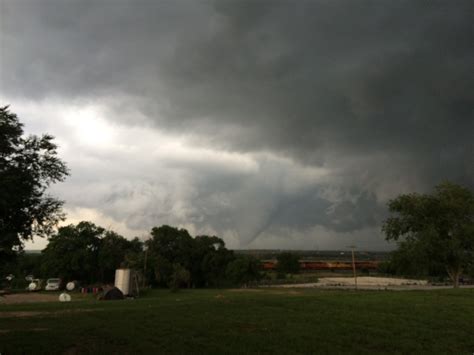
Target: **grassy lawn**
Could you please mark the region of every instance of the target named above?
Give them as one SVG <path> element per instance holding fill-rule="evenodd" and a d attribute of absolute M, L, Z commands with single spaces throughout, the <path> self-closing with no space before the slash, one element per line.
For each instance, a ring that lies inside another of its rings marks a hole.
<path fill-rule="evenodd" d="M 264 290 L 196 290 L 171 293 L 166 290 L 149 291 L 142 299 L 118 301 L 98 301 L 88 298 L 67 304 L 53 303 L 10 305 L 0 305 L 0 354 L 33 353 L 51 353 L 82 354 L 103 352 L 109 354 L 162 353 L 213 354 L 236 353 L 273 353 L 296 354 L 321 353 L 438 353 L 472 354 L 474 350 L 474 289 L 456 290 L 389 292 L 268 289 Z"/>

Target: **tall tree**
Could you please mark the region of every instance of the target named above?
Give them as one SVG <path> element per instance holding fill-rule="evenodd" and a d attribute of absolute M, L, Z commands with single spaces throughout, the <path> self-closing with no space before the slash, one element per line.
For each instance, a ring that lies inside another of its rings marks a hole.
<path fill-rule="evenodd" d="M 226 276 L 225 272 L 228 263 L 234 260 L 234 253 L 226 248 L 223 240 L 215 236 L 210 236 L 202 235 L 194 238 L 193 244 L 191 272 L 193 285 L 197 287 L 208 286 L 220 286 L 225 280 Z"/>
<path fill-rule="evenodd" d="M 397 241 L 401 250 L 409 251 L 428 262 L 432 260 L 445 266 L 446 271 L 453 283 L 454 288 L 459 286 L 459 278 L 463 271 L 471 268 L 474 261 L 474 193 L 467 188 L 448 182 L 444 182 L 436 187 L 434 194 L 417 194 L 417 193 L 402 195 L 389 202 L 389 211 L 395 215 L 386 220 L 382 228 L 386 235 L 386 239 Z"/>
<path fill-rule="evenodd" d="M 152 238 L 145 243 L 148 250 L 148 264 L 153 266 L 156 281 L 163 286 L 167 286 L 172 275 L 173 271 L 173 265 L 178 264 L 188 271 L 191 269 L 192 258 L 193 239 L 186 229 L 179 229 L 168 225 L 164 225 L 160 227 L 154 227 L 151 232 Z"/>
<path fill-rule="evenodd" d="M 0 108 L 0 260 L 6 260 L 14 256 L 17 250 L 22 249 L 24 241 L 30 239 L 34 236 L 45 236 L 50 234 L 53 228 L 64 216 L 61 209 L 63 202 L 49 196 L 46 192 L 48 187 L 53 183 L 63 181 L 68 174 L 68 170 L 65 163 L 57 157 L 57 147 L 53 142 L 53 137 L 45 134 L 40 137 L 33 135 L 24 137 L 23 126 L 18 119 L 17 115 L 9 111 L 8 106 Z"/>
<path fill-rule="evenodd" d="M 112 231 L 106 231 L 104 236 L 100 241 L 98 257 L 98 263 L 100 279 L 104 282 L 113 282 L 115 277 L 115 272 L 117 268 L 124 267 L 136 266 L 131 260 L 136 259 L 142 252 L 142 243 L 136 238 L 132 240 L 128 240 L 122 236 Z"/>
<path fill-rule="evenodd" d="M 173 285 L 191 285 L 195 287 L 212 286 L 220 286 L 225 280 L 226 276 L 225 271 L 227 266 L 234 258 L 233 252 L 225 248 L 225 244 L 223 240 L 215 236 L 198 236 L 194 238 L 184 229 L 180 229 L 170 226 L 164 225 L 160 227 L 154 227 L 151 232 L 152 238 L 147 241 L 146 245 L 148 249 L 148 259 L 147 263 L 153 270 L 155 281 L 162 286 Z M 177 275 L 189 275 L 186 283 L 182 282 L 176 283 Z"/>
<path fill-rule="evenodd" d="M 99 257 L 101 242 L 106 233 L 105 229 L 89 222 L 81 222 L 76 225 L 71 225 L 65 226 L 59 228 L 58 232 L 51 237 L 47 246 L 43 251 L 43 273 L 49 277 L 59 277 L 69 280 L 78 280 L 86 282 L 95 282 L 100 278 L 99 263 Z"/>

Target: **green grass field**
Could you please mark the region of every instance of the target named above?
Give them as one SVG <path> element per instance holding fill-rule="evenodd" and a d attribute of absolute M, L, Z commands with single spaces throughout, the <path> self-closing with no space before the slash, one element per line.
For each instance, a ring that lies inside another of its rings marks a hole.
<path fill-rule="evenodd" d="M 35 353 L 98 354 L 172 353 L 193 354 L 262 353 L 304 354 L 313 353 L 429 353 L 474 354 L 474 289 L 427 291 L 339 291 L 317 290 L 260 289 L 256 290 L 187 290 L 175 293 L 164 290 L 148 291 L 145 297 L 135 300 L 113 301 L 98 301 L 88 298 L 66 304 L 54 303 L 12 305 L 0 305 L 0 354 Z"/>

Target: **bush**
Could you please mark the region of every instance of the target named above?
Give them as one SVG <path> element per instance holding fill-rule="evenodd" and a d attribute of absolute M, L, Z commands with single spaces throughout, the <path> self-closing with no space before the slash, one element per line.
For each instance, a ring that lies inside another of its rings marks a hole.
<path fill-rule="evenodd" d="M 299 259 L 298 255 L 288 252 L 284 252 L 286 253 L 282 253 L 277 256 L 277 270 L 279 273 L 288 274 L 294 274 L 299 273 L 300 269 Z"/>
<path fill-rule="evenodd" d="M 237 257 L 234 261 L 229 263 L 226 269 L 226 273 L 227 277 L 233 284 L 247 287 L 252 283 L 258 281 L 261 277 L 260 268 L 260 264 L 258 260 L 250 256 L 245 255 Z"/>
<path fill-rule="evenodd" d="M 175 292 L 177 291 L 182 287 L 189 287 L 190 281 L 190 272 L 182 266 L 179 264 L 173 264 L 173 271 L 171 277 L 170 277 L 168 285 L 171 291 Z"/>

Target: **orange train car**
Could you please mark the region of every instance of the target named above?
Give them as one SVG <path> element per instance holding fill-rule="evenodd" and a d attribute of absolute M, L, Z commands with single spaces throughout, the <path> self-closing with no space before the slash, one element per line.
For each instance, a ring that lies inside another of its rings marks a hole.
<path fill-rule="evenodd" d="M 302 271 L 319 270 L 352 270 L 352 262 L 348 261 L 300 261 L 300 268 Z M 361 270 L 377 270 L 379 263 L 378 261 L 356 261 L 355 264 L 356 269 Z M 266 260 L 261 262 L 262 269 L 267 270 L 275 270 L 277 263 L 275 260 Z"/>
<path fill-rule="evenodd" d="M 262 261 L 261 263 L 261 267 L 265 270 L 275 270 L 276 268 L 276 262 L 274 261 Z"/>

